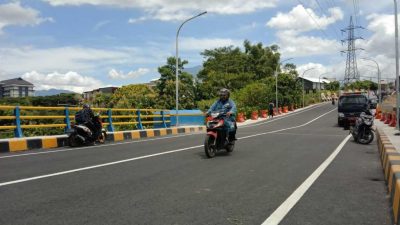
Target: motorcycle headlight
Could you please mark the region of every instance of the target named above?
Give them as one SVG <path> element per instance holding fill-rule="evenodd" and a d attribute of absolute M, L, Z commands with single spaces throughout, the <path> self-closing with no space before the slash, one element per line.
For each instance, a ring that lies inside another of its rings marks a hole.
<path fill-rule="evenodd" d="M 368 126 L 370 126 L 372 123 L 372 121 L 368 120 L 364 122 L 366 123 L 365 124 Z"/>
<path fill-rule="evenodd" d="M 339 113 L 338 116 L 340 117 L 344 117 L 345 116 L 344 113 Z"/>

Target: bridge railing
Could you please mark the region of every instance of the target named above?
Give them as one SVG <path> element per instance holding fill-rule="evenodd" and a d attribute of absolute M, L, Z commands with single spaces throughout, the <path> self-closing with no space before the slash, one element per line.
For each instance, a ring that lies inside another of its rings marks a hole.
<path fill-rule="evenodd" d="M 26 106 L 0 106 L 0 132 L 10 131 L 14 131 L 14 137 L 23 137 L 23 130 L 27 129 L 48 128 L 57 128 L 64 129 L 64 132 L 71 127 L 74 120 L 75 113 L 82 109 L 77 107 L 48 107 Z M 115 131 L 115 127 L 119 128 L 119 130 L 130 129 L 143 129 L 152 127 L 165 128 L 171 125 L 171 117 L 175 114 L 170 114 L 170 110 L 160 109 L 132 109 L 110 108 L 91 108 L 95 112 L 99 112 L 103 121 L 103 126 L 106 126 L 108 131 Z"/>

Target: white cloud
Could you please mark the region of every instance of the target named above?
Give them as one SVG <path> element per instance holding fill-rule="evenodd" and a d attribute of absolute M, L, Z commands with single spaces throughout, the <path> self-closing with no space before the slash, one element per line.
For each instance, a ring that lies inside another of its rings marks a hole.
<path fill-rule="evenodd" d="M 44 18 L 40 17 L 40 13 L 36 10 L 29 7 L 25 8 L 18 2 L 13 2 L 0 5 L 0 35 L 3 31 L 4 27 L 15 25 L 22 26 L 33 26 L 38 25 L 46 21 L 54 22 L 52 18 Z"/>
<path fill-rule="evenodd" d="M 87 48 L 70 46 L 68 47 L 63 47 L 42 49 L 31 47 L 0 48 L 0 68 L 7 73 L 22 73 L 33 70 L 45 72 L 46 73 L 54 71 L 66 72 L 69 71 L 90 72 L 101 69 L 111 68 L 118 65 L 158 63 L 165 60 L 165 54 L 159 50 L 151 49 L 148 51 L 144 51 L 139 48 L 115 48 L 111 50 L 98 49 L 94 48 Z"/>
<path fill-rule="evenodd" d="M 178 20 L 185 19 L 205 10 L 210 13 L 223 14 L 238 14 L 249 13 L 266 8 L 274 7 L 278 0 L 217 0 L 219 1 L 211 0 L 187 0 L 185 1 L 175 0 L 106 0 L 108 1 L 101 0 L 42 0 L 49 3 L 54 6 L 73 5 L 77 6 L 79 5 L 88 4 L 98 6 L 108 6 L 128 8 L 135 8 L 144 10 L 149 18 L 165 21 Z"/>
<path fill-rule="evenodd" d="M 278 29 L 291 30 L 297 32 L 303 32 L 313 30 L 322 29 L 326 29 L 330 25 L 334 23 L 339 20 L 343 19 L 343 13 L 341 9 L 336 7 L 328 10 L 330 12 L 330 16 L 325 15 L 321 16 L 316 15 L 314 11 L 309 8 L 305 9 L 302 5 L 297 5 L 288 13 L 279 13 L 274 17 L 269 20 L 266 25 L 270 27 Z M 310 14 L 312 17 L 311 19 Z"/>
<path fill-rule="evenodd" d="M 102 82 L 92 77 L 79 74 L 75 72 L 70 71 L 66 73 L 61 73 L 55 72 L 47 74 L 40 73 L 35 71 L 31 71 L 26 73 L 22 75 L 22 78 L 27 80 L 35 85 L 35 90 L 47 90 L 53 88 L 57 89 L 70 90 L 79 93 L 86 91 L 94 89 L 105 86 Z"/>
<path fill-rule="evenodd" d="M 278 32 L 277 35 L 279 42 L 279 46 L 281 46 L 281 50 L 282 54 L 288 57 L 298 57 L 314 55 L 321 55 L 338 54 L 341 46 L 336 40 L 324 39 L 320 37 L 296 35 L 295 33 L 288 31 L 284 32 Z"/>
<path fill-rule="evenodd" d="M 149 20 L 149 18 L 144 16 L 143 17 L 135 18 L 130 18 L 128 21 L 128 23 L 135 24 L 135 23 L 139 23 L 144 21 Z"/>
<path fill-rule="evenodd" d="M 242 44 L 242 40 L 238 40 L 226 38 L 203 38 L 183 37 L 179 42 L 179 47 L 181 50 L 192 51 L 202 51 L 206 49 L 211 49 L 219 47 L 230 46 L 230 45 L 237 46 L 241 46 Z"/>
<path fill-rule="evenodd" d="M 133 79 L 138 78 L 149 73 L 151 71 L 147 68 L 140 68 L 134 71 L 131 71 L 126 74 L 125 75 L 122 71 L 118 71 L 114 69 L 112 69 L 110 70 L 108 76 L 112 79 Z"/>
<path fill-rule="evenodd" d="M 110 23 L 112 21 L 106 20 L 105 21 L 101 21 L 96 24 L 92 30 L 94 31 L 98 31 L 99 30 L 103 27 Z"/>
<path fill-rule="evenodd" d="M 304 77 L 315 78 L 319 78 L 320 75 L 326 73 L 330 71 L 329 68 L 328 68 L 321 64 L 317 63 L 306 63 L 308 64 L 301 65 L 297 67 L 297 70 L 301 78 L 304 72 Z M 306 70 L 310 70 L 306 72 L 305 72 Z M 329 77 L 328 73 L 327 76 L 328 77 Z"/>

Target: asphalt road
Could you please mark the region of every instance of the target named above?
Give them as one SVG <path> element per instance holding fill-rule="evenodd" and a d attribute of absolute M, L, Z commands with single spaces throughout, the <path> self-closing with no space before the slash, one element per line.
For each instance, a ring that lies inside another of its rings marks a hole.
<path fill-rule="evenodd" d="M 48 151 L 37 151 L 33 153 L 0 154 L 0 224 L 200 224 L 285 224 L 289 225 L 324 224 L 364 224 L 378 225 L 393 224 L 375 142 L 367 146 L 357 144 L 348 138 L 348 132 L 336 126 L 336 111 L 334 106 L 326 104 L 313 107 L 312 109 L 240 128 L 238 132 L 238 141 L 232 154 L 221 153 L 211 160 L 206 158 L 203 149 L 204 133 L 157 138 L 98 146 L 72 149 L 65 148 Z"/>

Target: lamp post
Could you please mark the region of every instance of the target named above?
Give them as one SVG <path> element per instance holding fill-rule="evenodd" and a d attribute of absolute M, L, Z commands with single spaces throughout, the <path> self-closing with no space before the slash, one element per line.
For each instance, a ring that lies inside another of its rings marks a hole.
<path fill-rule="evenodd" d="M 176 126 L 179 126 L 179 117 L 178 113 L 179 101 L 179 84 L 178 86 L 179 81 L 178 77 L 179 65 L 178 46 L 178 39 L 179 33 L 184 24 L 189 21 L 203 15 L 207 13 L 207 11 L 205 11 L 201 13 L 186 20 L 180 25 L 177 31 L 176 36 L 176 56 L 175 58 L 176 62 L 176 66 L 175 70 L 176 74 L 176 114 Z"/>
<path fill-rule="evenodd" d="M 322 103 L 321 91 L 322 87 L 321 89 L 321 76 L 326 75 L 324 74 L 328 74 L 331 72 L 327 72 L 325 73 L 324 73 L 320 75 L 319 76 L 319 91 L 320 93 L 318 94 L 321 96 L 319 96 Z"/>
<path fill-rule="evenodd" d="M 305 105 L 305 101 L 304 94 L 305 96 L 304 83 L 304 74 L 308 71 L 315 69 L 316 68 L 312 68 L 305 70 L 302 75 L 303 85 L 303 89 L 302 87 L 303 91 L 303 109 Z"/>
<path fill-rule="evenodd" d="M 278 79 L 278 74 L 277 70 L 278 68 L 281 64 L 282 63 L 286 61 L 288 61 L 294 58 L 289 58 L 287 59 L 286 59 L 280 62 L 278 62 L 278 66 L 277 64 L 275 72 L 276 84 L 276 110 L 278 113 L 278 81 L 277 77 Z"/>
<path fill-rule="evenodd" d="M 396 129 L 399 130 L 400 130 L 399 125 L 399 108 L 400 102 L 399 83 L 399 55 L 398 36 L 398 23 L 397 4 L 397 0 L 394 0 L 394 4 L 395 22 L 395 44 L 396 62 L 396 93 L 397 97 L 396 104 Z"/>
<path fill-rule="evenodd" d="M 374 59 L 368 58 L 362 58 L 360 59 L 367 60 L 374 62 L 376 64 L 378 72 L 378 93 L 379 93 L 378 98 L 378 102 L 379 104 L 383 103 L 380 101 L 382 101 L 381 96 L 382 96 L 381 89 L 381 75 L 379 65 Z"/>

